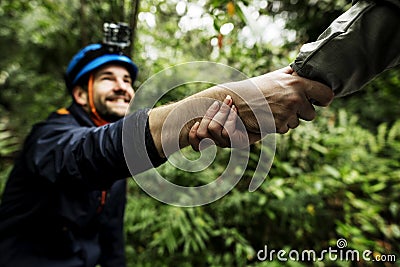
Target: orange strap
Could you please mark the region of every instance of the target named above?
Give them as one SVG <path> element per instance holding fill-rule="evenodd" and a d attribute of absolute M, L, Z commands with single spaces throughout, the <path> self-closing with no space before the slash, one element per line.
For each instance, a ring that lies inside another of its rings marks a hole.
<path fill-rule="evenodd" d="M 88 86 L 88 90 L 89 106 L 91 112 L 90 114 L 91 118 L 97 127 L 98 126 L 102 126 L 109 123 L 100 117 L 100 115 L 98 114 L 94 104 L 93 91 L 93 89 L 94 77 L 92 73 L 89 78 Z"/>
<path fill-rule="evenodd" d="M 70 113 L 66 108 L 61 108 L 57 110 L 57 114 L 62 115 L 66 115 Z"/>
<path fill-rule="evenodd" d="M 105 190 L 101 191 L 101 193 L 100 204 L 97 209 L 97 213 L 101 213 L 105 205 L 107 196 L 107 192 L 108 191 Z"/>
<path fill-rule="evenodd" d="M 95 124 L 95 125 L 100 126 L 110 123 L 100 117 L 100 115 L 98 114 L 94 104 L 93 89 L 94 77 L 92 73 L 89 78 L 88 87 L 89 109 L 90 107 L 91 115 L 90 113 L 91 118 Z M 100 205 L 97 210 L 99 214 L 102 210 L 104 206 L 106 201 L 107 191 L 102 190 L 101 194 Z"/>

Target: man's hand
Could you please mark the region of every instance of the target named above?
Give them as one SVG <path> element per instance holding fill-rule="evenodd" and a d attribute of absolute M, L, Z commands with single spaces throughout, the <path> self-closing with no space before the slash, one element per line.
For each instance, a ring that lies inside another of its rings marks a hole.
<path fill-rule="evenodd" d="M 220 106 L 217 100 L 210 106 L 205 115 L 200 122 L 196 122 L 192 127 L 189 133 L 189 142 L 193 149 L 196 151 L 202 150 L 213 144 L 214 144 L 220 147 L 231 147 L 242 148 L 246 147 L 260 139 L 258 134 L 248 134 L 243 125 L 237 122 L 238 117 L 237 113 L 237 109 L 233 104 L 231 96 L 229 94 Z"/>
<path fill-rule="evenodd" d="M 233 95 L 233 100 L 238 109 L 239 114 L 249 132 L 259 133 L 259 125 L 254 113 L 260 112 L 259 116 L 267 116 L 267 114 L 263 114 L 265 102 L 260 99 L 257 93 L 257 89 L 261 91 L 267 102 L 275 122 L 276 133 L 285 133 L 290 129 L 296 128 L 299 124 L 299 119 L 310 121 L 314 119 L 316 115 L 314 107 L 312 103 L 319 106 L 328 106 L 333 99 L 333 91 L 328 87 L 321 83 L 297 76 L 289 66 L 276 71 L 252 78 L 249 80 L 256 85 L 254 86 L 249 85 L 245 88 L 240 82 L 232 84 L 232 89 L 237 95 Z M 246 96 L 246 101 L 242 100 L 242 96 Z"/>

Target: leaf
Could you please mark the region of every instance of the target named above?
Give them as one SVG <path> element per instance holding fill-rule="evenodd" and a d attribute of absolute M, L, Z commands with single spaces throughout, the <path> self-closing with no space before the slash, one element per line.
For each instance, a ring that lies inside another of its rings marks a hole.
<path fill-rule="evenodd" d="M 317 143 L 312 143 L 311 146 L 311 148 L 321 153 L 322 154 L 327 154 L 329 150 L 327 150 L 329 149 Z"/>
<path fill-rule="evenodd" d="M 324 171 L 326 172 L 333 177 L 337 179 L 339 179 L 341 176 L 340 172 L 334 167 L 329 165 L 324 164 L 323 167 Z"/>

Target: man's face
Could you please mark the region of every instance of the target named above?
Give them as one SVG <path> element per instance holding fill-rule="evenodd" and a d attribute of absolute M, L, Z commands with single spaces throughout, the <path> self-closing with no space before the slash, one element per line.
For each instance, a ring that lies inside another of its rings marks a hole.
<path fill-rule="evenodd" d="M 109 121 L 114 121 L 124 116 L 128 108 L 129 104 L 135 93 L 132 87 L 132 79 L 128 71 L 124 67 L 116 65 L 108 65 L 101 68 L 94 73 L 93 92 L 93 99 L 96 110 L 101 117 Z"/>

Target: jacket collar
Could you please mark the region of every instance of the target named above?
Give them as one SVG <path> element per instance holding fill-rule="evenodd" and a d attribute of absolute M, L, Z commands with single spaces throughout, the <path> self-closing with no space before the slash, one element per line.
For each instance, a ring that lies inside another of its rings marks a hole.
<path fill-rule="evenodd" d="M 91 127 L 95 126 L 94 122 L 91 120 L 89 114 L 79 105 L 75 102 L 74 101 L 68 109 L 70 112 L 77 120 L 81 126 L 86 126 Z"/>

